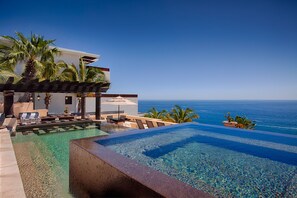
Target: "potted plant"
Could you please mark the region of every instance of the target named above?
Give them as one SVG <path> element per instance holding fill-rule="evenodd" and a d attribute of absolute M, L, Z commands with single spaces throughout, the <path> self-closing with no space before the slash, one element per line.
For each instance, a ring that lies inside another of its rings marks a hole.
<path fill-rule="evenodd" d="M 237 124 L 236 120 L 235 122 L 234 120 L 229 111 L 225 116 L 225 118 L 228 120 L 224 121 L 223 122 L 224 126 L 228 127 L 232 127 L 235 128 Z"/>
<path fill-rule="evenodd" d="M 64 114 L 68 115 L 69 114 L 69 110 L 67 106 L 66 105 L 64 112 Z"/>

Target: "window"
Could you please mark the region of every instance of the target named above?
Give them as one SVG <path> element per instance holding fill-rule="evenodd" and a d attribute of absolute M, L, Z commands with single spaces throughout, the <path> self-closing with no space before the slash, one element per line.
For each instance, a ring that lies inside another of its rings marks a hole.
<path fill-rule="evenodd" d="M 72 104 L 72 96 L 65 96 L 65 104 Z"/>

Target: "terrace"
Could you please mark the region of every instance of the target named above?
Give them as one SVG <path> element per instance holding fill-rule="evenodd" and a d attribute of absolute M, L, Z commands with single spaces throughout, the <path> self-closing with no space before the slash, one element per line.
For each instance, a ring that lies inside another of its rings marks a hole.
<path fill-rule="evenodd" d="M 72 116 L 76 119 L 67 118 L 62 120 L 66 116 L 58 117 L 62 121 L 58 121 L 55 116 L 49 117 L 50 116 L 41 117 L 41 120 L 53 118 L 54 122 L 48 122 L 48 121 L 29 124 L 22 124 L 21 118 L 17 120 L 16 131 L 5 131 L 1 132 L 1 170 L 1 176 L 6 176 L 1 181 L 3 185 L 1 192 L 3 196 L 16 197 L 25 197 L 24 189 L 28 197 L 30 197 L 40 193 L 44 190 L 32 187 L 30 181 L 34 182 L 28 178 L 28 170 L 22 166 L 24 166 L 23 161 L 15 157 L 15 155 L 19 156 L 24 155 L 31 155 L 28 151 L 34 149 L 29 145 L 24 144 L 22 147 L 19 142 L 28 141 L 33 138 L 35 143 L 38 142 L 41 137 L 47 137 L 40 135 L 61 134 L 71 131 L 70 135 L 76 132 L 76 136 L 85 137 L 83 131 L 94 131 L 90 134 L 99 135 L 102 133 L 98 131 L 99 127 L 102 131 L 109 132 L 123 131 L 138 128 L 134 119 L 144 119 L 137 116 L 125 115 L 129 121 L 129 127 L 123 123 L 116 124 L 112 123 L 106 123 L 106 117 L 116 115 L 114 114 L 101 114 L 101 93 L 108 90 L 109 83 L 80 83 L 76 82 L 50 81 L 46 80 L 41 82 L 37 79 L 33 80 L 27 80 L 23 79 L 15 83 L 13 76 L 6 81 L 6 83 L 0 84 L 0 92 L 3 92 L 4 98 L 3 110 L 7 120 L 11 120 L 14 117 L 18 117 L 20 112 L 15 112 L 14 93 L 21 92 L 40 93 L 44 92 L 55 93 L 82 93 L 83 97 L 85 92 L 90 92 L 94 93 L 96 104 L 95 115 L 91 115 L 86 118 L 86 109 L 82 108 L 81 114 L 78 116 Z M 41 182 L 45 181 L 36 178 L 40 173 L 36 172 L 34 176 L 30 175 Z M 10 135 L 17 136 L 11 140 Z M 23 146 L 28 147 L 28 150 L 24 150 Z M 33 168 L 37 164 L 31 164 Z M 37 113 L 40 110 L 35 109 Z M 29 156 L 26 160 L 30 159 Z M 25 140 L 19 140 L 23 138 Z M 12 144 L 14 141 L 14 147 Z M 42 158 L 45 156 L 39 156 Z"/>

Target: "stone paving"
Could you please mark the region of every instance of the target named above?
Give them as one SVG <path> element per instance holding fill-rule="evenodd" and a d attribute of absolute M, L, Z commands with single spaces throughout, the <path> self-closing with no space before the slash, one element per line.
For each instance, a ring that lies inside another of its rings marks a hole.
<path fill-rule="evenodd" d="M 15 155 L 9 132 L 0 132 L 0 197 L 18 198 L 22 198 L 26 197 L 24 190 L 22 181 Z"/>

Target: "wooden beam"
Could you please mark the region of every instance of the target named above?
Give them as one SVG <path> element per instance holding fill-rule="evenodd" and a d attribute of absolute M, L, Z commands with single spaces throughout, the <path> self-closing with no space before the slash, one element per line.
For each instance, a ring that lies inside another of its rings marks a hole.
<path fill-rule="evenodd" d="M 61 81 L 57 80 L 55 81 L 51 81 L 47 80 L 39 82 L 38 78 L 33 80 L 24 79 L 24 78 L 15 84 L 13 84 L 14 78 L 10 77 L 5 84 L 0 84 L 0 92 L 3 92 L 5 90 L 13 90 L 16 92 L 42 92 L 63 93 L 68 93 L 89 92 L 100 92 L 98 91 L 105 92 L 109 87 L 109 83 L 92 83 L 88 82 L 82 83 L 77 82 Z"/>
<path fill-rule="evenodd" d="M 39 84 L 39 80 L 37 79 L 30 81 L 30 85 L 28 89 L 29 91 L 27 92 L 34 92 L 38 91 Z"/>
<path fill-rule="evenodd" d="M 67 93 L 68 92 L 70 87 L 72 83 L 73 82 L 66 81 L 68 82 L 63 82 L 63 85 L 61 86 L 61 90 L 63 93 Z"/>
<path fill-rule="evenodd" d="M 77 92 L 77 88 L 79 84 L 79 82 L 73 82 L 70 87 L 70 90 L 69 91 L 73 93 L 76 93 Z"/>
<path fill-rule="evenodd" d="M 77 92 L 87 92 L 84 90 L 86 86 L 88 83 L 84 82 L 85 83 L 80 83 L 77 89 Z"/>

